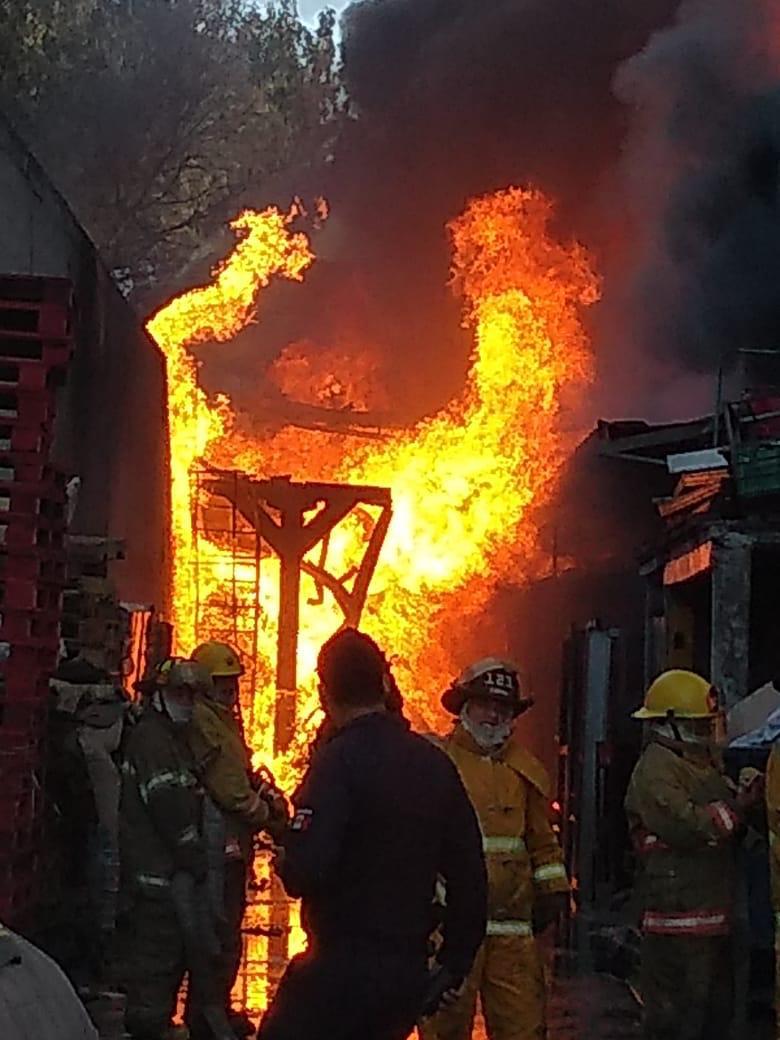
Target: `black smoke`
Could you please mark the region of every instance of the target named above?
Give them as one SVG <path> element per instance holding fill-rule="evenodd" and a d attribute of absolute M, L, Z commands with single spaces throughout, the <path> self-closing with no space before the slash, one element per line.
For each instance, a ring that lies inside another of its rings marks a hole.
<path fill-rule="evenodd" d="M 615 80 L 616 94 L 633 114 L 622 167 L 622 202 L 629 220 L 631 246 L 622 272 L 615 272 L 602 314 L 607 329 L 634 340 L 640 351 L 680 362 L 693 370 L 710 371 L 733 362 L 738 350 L 780 350 L 780 196 L 780 6 L 773 0 L 699 0 L 683 4 L 675 24 L 654 36 L 643 51 L 622 65 Z"/>
<path fill-rule="evenodd" d="M 453 391 L 442 371 L 457 381 L 468 350 L 467 341 L 458 334 L 458 306 L 446 287 L 450 249 L 443 225 L 460 212 L 469 197 L 515 184 L 533 184 L 552 194 L 558 204 L 560 234 L 577 236 L 597 251 L 608 250 L 612 232 L 601 201 L 605 175 L 618 163 L 628 114 L 611 89 L 618 66 L 642 48 L 653 30 L 668 23 L 680 0 L 650 0 L 640 4 L 627 0 L 400 0 L 364 0 L 348 8 L 342 23 L 345 78 L 356 116 L 338 148 L 330 191 L 334 213 L 346 222 L 371 306 L 367 335 L 397 362 L 395 371 L 419 373 L 431 389 L 419 403 L 430 406 L 434 395 Z"/>
<path fill-rule="evenodd" d="M 344 75 L 353 113 L 338 141 L 329 168 L 312 179 L 311 188 L 329 196 L 332 224 L 315 244 L 320 261 L 295 291 L 294 317 L 262 323 L 263 343 L 281 348 L 285 337 L 334 345 L 341 320 L 349 325 L 349 343 L 371 345 L 384 360 L 385 377 L 402 419 L 440 405 L 459 388 L 471 340 L 460 327 L 459 305 L 448 288 L 450 249 L 444 224 L 461 212 L 468 197 L 513 185 L 535 184 L 556 198 L 560 235 L 578 237 L 600 256 L 608 254 L 623 217 L 605 201 L 609 181 L 619 161 L 630 114 L 611 88 L 618 67 L 644 47 L 653 31 L 670 23 L 680 0 L 419 0 L 364 0 L 349 7 L 342 20 Z"/>

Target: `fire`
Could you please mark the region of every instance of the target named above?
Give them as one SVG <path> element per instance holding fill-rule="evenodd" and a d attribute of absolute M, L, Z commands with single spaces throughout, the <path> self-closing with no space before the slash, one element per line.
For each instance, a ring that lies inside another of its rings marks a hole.
<path fill-rule="evenodd" d="M 231 224 L 240 241 L 207 285 L 175 298 L 149 321 L 148 329 L 168 359 L 173 577 L 172 612 L 178 650 L 189 652 L 199 640 L 227 633 L 254 664 L 246 702 L 249 735 L 259 762 L 268 764 L 288 792 L 299 778 L 308 740 L 319 716 L 314 677 L 317 649 L 343 620 L 333 595 L 304 574 L 301 590 L 296 739 L 284 750 L 275 745 L 273 726 L 276 695 L 273 682 L 280 563 L 257 539 L 245 518 L 218 523 L 219 498 L 204 505 L 195 486 L 202 463 L 260 478 L 290 474 L 296 479 L 389 487 L 395 509 L 361 621 L 390 654 L 410 713 L 419 726 L 438 724 L 438 693 L 464 662 L 468 629 L 500 582 L 529 579 L 539 567 L 540 553 L 533 509 L 548 500 L 574 438 L 563 422 L 567 405 L 590 379 L 591 359 L 579 312 L 598 298 L 598 283 L 585 250 L 577 244 L 561 245 L 550 236 L 551 205 L 539 192 L 514 188 L 472 201 L 448 227 L 453 249 L 453 288 L 462 295 L 464 322 L 475 339 L 468 375 L 461 393 L 442 410 L 410 428 L 372 439 L 349 434 L 287 427 L 272 435 L 256 435 L 223 395 L 211 399 L 200 386 L 193 345 L 227 341 L 257 317 L 257 293 L 275 276 L 299 281 L 314 258 L 307 237 L 292 230 L 293 214 L 245 211 Z M 316 361 L 291 346 L 275 365 L 270 378 L 300 401 L 358 412 L 380 398 L 367 351 L 350 369 L 339 351 L 323 351 Z M 339 578 L 355 572 L 377 512 L 373 506 L 354 511 L 334 529 L 324 551 L 319 547 L 306 559 Z M 271 946 L 251 945 L 244 993 L 256 1007 L 265 1003 Z M 294 924 L 290 944 L 299 947 L 303 936 Z M 258 922 L 268 926 L 270 909 L 260 907 Z M 340 371 L 327 372 L 329 357 Z M 256 619 L 242 628 L 239 617 Z"/>
<path fill-rule="evenodd" d="M 178 646 L 193 648 L 196 642 L 194 603 L 196 599 L 190 480 L 194 464 L 206 454 L 208 446 L 227 433 L 232 417 L 226 398 L 210 402 L 198 382 L 198 363 L 187 348 L 211 341 L 224 342 L 231 339 L 256 316 L 255 300 L 259 289 L 267 285 L 274 274 L 299 281 L 314 258 L 304 234 L 290 234 L 289 225 L 296 211 L 285 217 L 274 209 L 261 214 L 245 210 L 230 224 L 240 240 L 228 260 L 215 270 L 213 284 L 190 291 L 169 302 L 147 323 L 147 330 L 163 352 L 167 362 L 171 494 L 172 562 L 173 575 L 172 618 Z"/>
<path fill-rule="evenodd" d="M 356 358 L 342 350 L 323 349 L 310 342 L 288 345 L 273 364 L 268 373 L 269 380 L 278 387 L 284 396 L 296 402 L 352 413 L 365 413 L 375 409 L 387 409 L 389 402 L 383 388 L 377 378 L 377 360 L 371 352 L 365 351 Z"/>
<path fill-rule="evenodd" d="M 213 598 L 212 621 L 219 615 L 220 586 L 229 580 L 231 565 L 219 541 L 209 546 L 210 563 L 199 570 L 208 587 L 195 590 L 190 477 L 198 460 L 261 477 L 291 473 L 295 479 L 377 485 L 392 488 L 394 515 L 363 615 L 363 627 L 381 642 L 393 659 L 412 716 L 421 725 L 436 725 L 438 693 L 461 664 L 466 627 L 484 608 L 498 583 L 531 577 L 540 560 L 533 508 L 548 499 L 573 440 L 562 422 L 566 404 L 590 378 L 591 358 L 579 311 L 597 299 L 598 283 L 586 251 L 577 244 L 560 245 L 549 233 L 552 204 L 537 191 L 513 188 L 474 201 L 448 226 L 453 248 L 453 288 L 463 296 L 465 324 L 473 331 L 474 345 L 467 381 L 459 396 L 436 414 L 403 431 L 393 431 L 380 440 L 288 427 L 266 438 L 250 435 L 225 398 L 210 401 L 197 382 L 197 366 L 188 348 L 197 343 L 228 340 L 256 316 L 256 295 L 274 274 L 298 280 L 314 258 L 306 237 L 291 230 L 290 219 L 273 210 L 242 214 L 233 225 L 241 240 L 209 285 L 175 299 L 149 322 L 149 329 L 167 356 L 170 388 L 175 621 L 178 644 L 186 650 L 210 633 L 195 626 L 194 597 Z M 245 561 L 246 595 L 257 594 L 263 606 L 258 651 L 267 664 L 254 692 L 257 724 L 252 734 L 256 749 L 291 786 L 296 778 L 299 747 L 275 757 L 270 724 L 275 694 L 271 682 L 278 590 L 278 563 L 263 557 L 263 581 L 253 582 L 253 562 Z M 314 584 L 304 576 L 301 600 L 298 720 L 317 718 L 313 676 L 317 649 L 343 619 L 329 592 L 314 604 Z M 335 530 L 326 551 L 331 574 L 346 574 L 358 562 L 372 514 L 370 508 L 346 518 Z"/>

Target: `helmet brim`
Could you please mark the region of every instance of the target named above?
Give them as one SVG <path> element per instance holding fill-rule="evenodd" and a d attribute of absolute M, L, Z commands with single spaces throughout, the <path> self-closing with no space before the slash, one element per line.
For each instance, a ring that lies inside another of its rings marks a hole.
<path fill-rule="evenodd" d="M 508 698 L 488 692 L 470 690 L 462 686 L 454 685 L 445 691 L 441 698 L 441 704 L 449 714 L 459 717 L 466 702 L 471 699 L 494 699 L 503 701 L 510 700 Z M 516 718 L 523 714 L 533 706 L 533 698 L 516 698 L 512 700 L 513 717 Z"/>
<path fill-rule="evenodd" d="M 717 717 L 717 712 L 704 713 L 666 712 L 655 712 L 643 707 L 632 713 L 632 718 L 639 720 L 667 719 L 692 720 L 712 719 Z"/>

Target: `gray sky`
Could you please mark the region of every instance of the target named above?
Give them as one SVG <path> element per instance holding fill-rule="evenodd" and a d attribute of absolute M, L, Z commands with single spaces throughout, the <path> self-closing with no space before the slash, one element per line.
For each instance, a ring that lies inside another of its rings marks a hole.
<path fill-rule="evenodd" d="M 318 12 L 326 7 L 332 7 L 339 13 L 347 6 L 350 0 L 316 0 L 298 0 L 300 13 L 304 19 L 312 21 L 316 19 Z"/>

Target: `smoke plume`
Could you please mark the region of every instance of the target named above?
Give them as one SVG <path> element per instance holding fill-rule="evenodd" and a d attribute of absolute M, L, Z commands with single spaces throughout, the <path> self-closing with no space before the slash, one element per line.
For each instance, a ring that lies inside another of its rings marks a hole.
<path fill-rule="evenodd" d="M 780 197 L 780 5 L 774 0 L 690 0 L 683 4 L 674 25 L 654 35 L 643 51 L 623 64 L 615 79 L 616 96 L 633 112 L 622 171 L 622 199 L 629 221 L 622 271 L 613 271 L 602 315 L 606 327 L 645 352 L 681 363 L 692 370 L 707 371 L 729 363 L 738 349 L 780 349 Z"/>
<path fill-rule="evenodd" d="M 646 44 L 653 30 L 668 24 L 680 0 L 475 0 L 364 0 L 347 8 L 342 23 L 345 81 L 355 112 L 337 143 L 331 165 L 311 187 L 326 194 L 332 206 L 330 224 L 314 245 L 319 259 L 303 287 L 295 287 L 294 318 L 280 316 L 278 330 L 266 311 L 261 342 L 280 350 L 290 339 L 339 350 L 367 347 L 383 360 L 383 376 L 400 419 L 406 420 L 443 403 L 460 388 L 471 340 L 460 328 L 460 308 L 447 286 L 451 250 L 444 224 L 462 211 L 468 197 L 513 185 L 537 185 L 556 199 L 560 235 L 577 237 L 598 254 L 608 253 L 623 216 L 604 204 L 604 184 L 618 163 L 627 125 L 627 110 L 611 89 L 617 68 Z"/>

